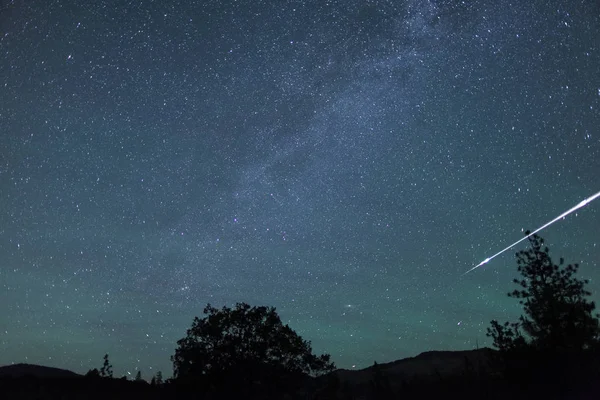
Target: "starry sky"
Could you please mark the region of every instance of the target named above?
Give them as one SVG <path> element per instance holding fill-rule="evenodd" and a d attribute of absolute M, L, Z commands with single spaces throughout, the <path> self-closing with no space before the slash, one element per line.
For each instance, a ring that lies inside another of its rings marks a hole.
<path fill-rule="evenodd" d="M 463 272 L 600 190 L 600 4 L 596 1 L 428 1 L 424 0 L 150 1 L 0 0 L 0 321 L 0 364 L 27 362 L 83 371 L 100 366 L 107 352 L 117 376 L 141 370 L 146 378 L 158 370 L 170 377 L 175 345 L 208 302 L 219 307 L 240 301 L 276 307 L 282 319 L 312 344 L 316 353 L 328 352 L 340 368 L 360 368 L 433 350 L 470 349 L 491 344 L 484 334 L 491 319 L 512 320 L 521 312 L 516 301 L 505 296 L 517 271 L 514 254 L 524 243 L 464 277 Z M 600 201 L 591 203 L 541 232 L 555 257 L 581 263 L 580 276 L 591 279 L 589 290 L 600 294 Z"/>

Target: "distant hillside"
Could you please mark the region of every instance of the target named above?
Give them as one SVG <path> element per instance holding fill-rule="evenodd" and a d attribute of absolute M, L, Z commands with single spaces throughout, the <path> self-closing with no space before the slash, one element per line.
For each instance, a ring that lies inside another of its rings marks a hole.
<path fill-rule="evenodd" d="M 503 400 L 508 399 L 573 399 L 577 400 L 600 399 L 599 358 L 597 353 L 593 352 L 578 355 L 565 364 L 560 359 L 560 369 L 546 369 L 541 376 L 527 374 L 526 380 L 522 380 L 523 366 L 528 370 L 529 364 L 519 364 L 519 369 L 507 371 L 519 374 L 507 376 L 490 367 L 496 351 L 487 348 L 469 351 L 429 351 L 414 357 L 377 365 L 377 371 L 373 366 L 359 370 L 349 370 L 341 369 L 317 378 L 305 377 L 299 384 L 298 398 L 309 399 L 371 400 L 378 399 L 450 399 L 459 398 L 464 400 L 477 399 Z M 0 367 L 0 400 L 54 400 L 59 399 L 82 400 L 129 400 L 139 398 L 149 400 L 169 400 L 198 398 L 201 394 L 198 386 L 184 382 L 175 383 L 169 382 L 160 386 L 123 379 L 114 379 L 95 377 L 85 377 L 68 370 L 29 364 L 18 364 Z M 233 377 L 231 384 L 236 384 L 239 378 Z M 560 379 L 549 379 L 547 373 Z"/>
<path fill-rule="evenodd" d="M 156 386 L 152 386 L 145 382 L 138 382 L 121 379 L 114 379 L 95 377 L 86 377 L 68 370 L 43 366 L 27 364 L 18 364 L 0 367 L 0 400 L 56 400 L 60 399 L 79 400 L 129 400 L 134 399 L 157 400 L 171 400 L 177 397 L 172 393 L 166 393 Z"/>
<path fill-rule="evenodd" d="M 14 364 L 12 365 L 4 366 L 0 367 L 0 377 L 6 377 L 17 378 L 31 376 L 41 378 L 66 378 L 79 377 L 83 376 L 69 370 L 31 364 Z"/>
<path fill-rule="evenodd" d="M 486 348 L 476 350 L 456 351 L 436 351 L 424 352 L 414 357 L 399 360 L 387 363 L 378 364 L 380 369 L 391 381 L 400 382 L 403 380 L 420 379 L 434 379 L 440 376 L 445 377 L 455 376 L 464 372 L 467 367 L 474 369 L 472 370 L 488 369 L 490 357 L 493 354 L 494 350 Z M 346 383 L 352 386 L 359 385 L 368 384 L 373 377 L 373 366 L 359 370 L 349 370 L 341 369 L 334 372 L 339 378 L 342 384 Z"/>

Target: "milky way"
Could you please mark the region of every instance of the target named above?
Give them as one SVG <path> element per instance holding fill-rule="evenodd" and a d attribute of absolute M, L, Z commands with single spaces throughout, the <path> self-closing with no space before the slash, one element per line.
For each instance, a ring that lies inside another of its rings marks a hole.
<path fill-rule="evenodd" d="M 516 272 L 516 260 L 508 253 L 494 259 L 497 266 L 457 279 L 465 270 L 523 232 L 598 190 L 600 166 L 600 9 L 596 2 L 518 2 L 508 6 L 496 1 L 203 1 L 139 2 L 17 0 L 0 2 L 0 304 L 0 364 L 31 362 L 84 372 L 99 365 L 107 352 L 117 374 L 162 370 L 168 377 L 176 342 L 208 302 L 218 307 L 239 301 L 276 307 L 285 322 L 312 343 L 316 352 L 328 352 L 339 367 L 357 368 L 436 350 L 466 349 L 492 344 L 484 334 L 491 319 L 506 320 L 519 315 L 518 305 L 506 296 Z M 581 263 L 580 274 L 591 280 L 590 291 L 600 292 L 599 208 L 595 203 L 542 232 L 554 256 Z"/>

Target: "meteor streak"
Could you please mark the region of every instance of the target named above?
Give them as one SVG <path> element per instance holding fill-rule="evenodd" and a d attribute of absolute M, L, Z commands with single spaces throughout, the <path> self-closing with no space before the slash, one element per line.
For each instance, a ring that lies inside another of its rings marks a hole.
<path fill-rule="evenodd" d="M 472 268 L 465 272 L 462 276 L 463 276 L 487 263 L 496 257 L 507 251 L 516 245 L 525 240 L 531 236 L 544 229 L 550 225 L 563 218 L 575 211 L 583 207 L 591 202 L 600 196 L 600 191 L 592 196 L 585 199 L 575 206 L 566 211 L 529 234 L 505 248 L 492 256 L 487 258 Z"/>

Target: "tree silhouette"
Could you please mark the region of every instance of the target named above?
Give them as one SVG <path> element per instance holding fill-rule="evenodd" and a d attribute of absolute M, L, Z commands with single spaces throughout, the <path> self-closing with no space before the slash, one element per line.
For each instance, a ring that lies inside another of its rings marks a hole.
<path fill-rule="evenodd" d="M 374 362 L 372 369 L 372 378 L 370 382 L 370 385 L 373 398 L 377 400 L 390 399 L 394 398 L 394 392 L 391 386 L 389 379 L 385 374 L 378 363 Z"/>
<path fill-rule="evenodd" d="M 163 380 L 162 373 L 163 372 L 159 371 L 152 377 L 152 379 L 151 383 L 156 385 L 159 386 L 163 384 Z"/>
<path fill-rule="evenodd" d="M 179 340 L 175 355 L 171 357 L 174 368 L 174 379 L 181 381 L 199 381 L 210 382 L 214 390 L 240 388 L 240 390 L 269 386 L 269 390 L 291 385 L 303 376 L 308 375 L 317 376 L 333 370 L 334 366 L 327 354 L 319 356 L 313 355 L 310 342 L 304 340 L 287 325 L 283 325 L 274 307 L 252 307 L 245 303 L 237 303 L 235 308 L 224 307 L 219 310 L 208 304 L 203 311 L 206 316 L 201 319 L 196 317 L 187 333 L 186 337 Z"/>
<path fill-rule="evenodd" d="M 95 369 L 89 369 L 85 376 L 91 378 L 98 378 L 100 377 L 100 373 L 97 368 L 93 368 Z"/>
<path fill-rule="evenodd" d="M 562 257 L 558 265 L 554 264 L 550 256 L 548 247 L 544 247 L 544 240 L 536 234 L 529 237 L 530 248 L 520 251 L 516 254 L 519 274 L 523 277 L 513 281 L 521 287 L 508 294 L 511 297 L 519 299 L 524 308 L 525 315 L 521 315 L 518 322 L 501 324 L 493 320 L 487 334 L 493 338 L 494 346 L 503 351 L 516 350 L 526 348 L 547 352 L 585 350 L 597 344 L 600 332 L 598 316 L 593 314 L 596 305 L 586 298 L 592 294 L 584 288 L 588 280 L 581 280 L 575 277 L 579 267 L 578 264 L 570 264 L 565 267 Z"/>
<path fill-rule="evenodd" d="M 112 365 L 109 363 L 108 354 L 105 354 L 103 358 L 103 365 L 98 374 L 102 377 L 108 377 L 113 378 Z"/>
<path fill-rule="evenodd" d="M 527 346 L 527 342 L 520 329 L 520 323 L 514 323 L 506 322 L 502 324 L 495 320 L 491 320 L 491 326 L 487 330 L 487 336 L 492 337 L 494 346 L 499 350 L 503 352 L 519 350 L 524 348 Z"/>
<path fill-rule="evenodd" d="M 138 370 L 135 376 L 135 379 L 133 379 L 137 382 L 143 381 L 141 374 L 141 371 Z"/>

